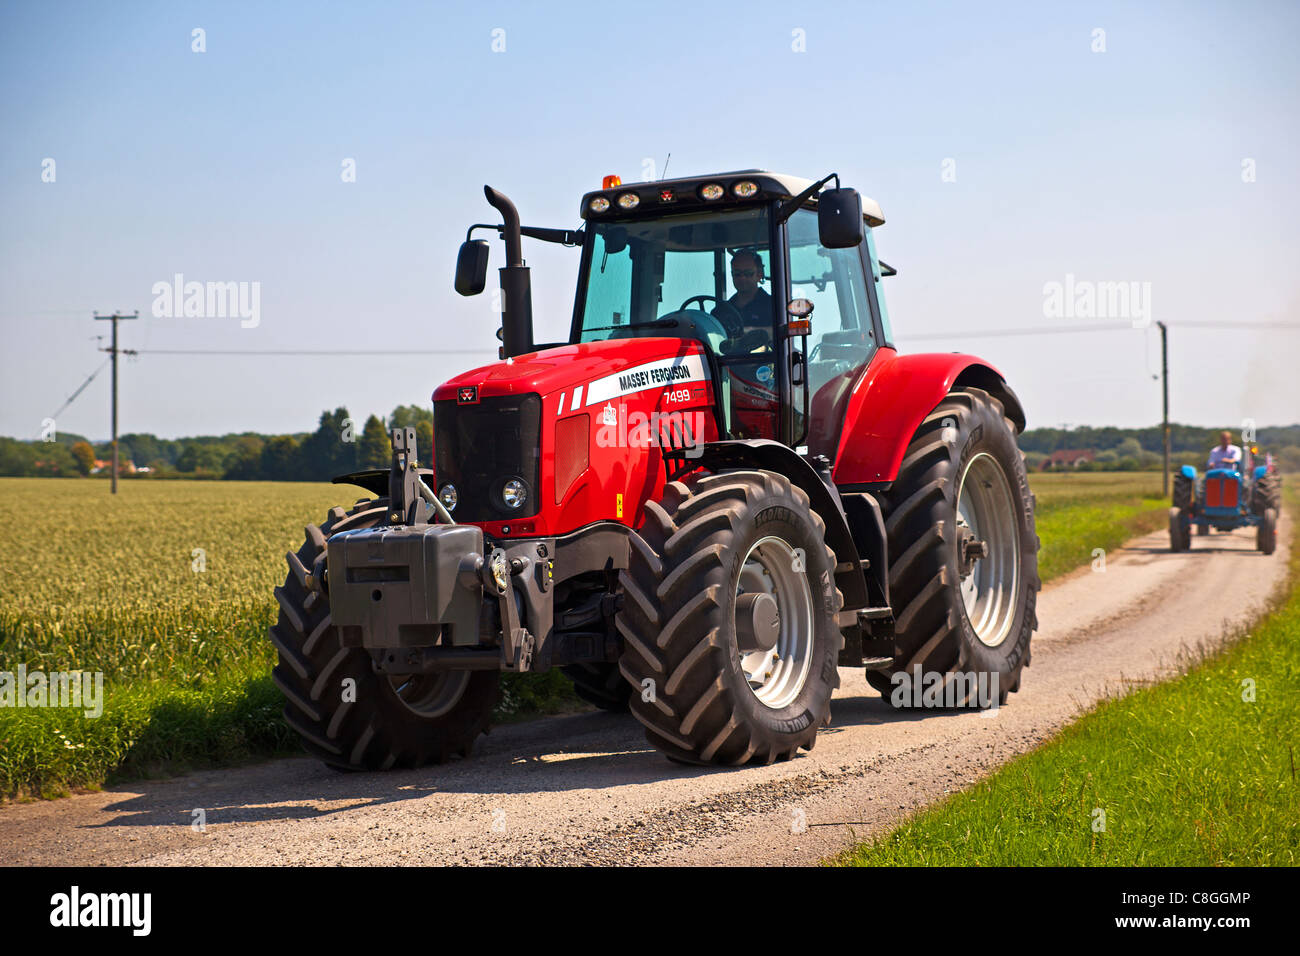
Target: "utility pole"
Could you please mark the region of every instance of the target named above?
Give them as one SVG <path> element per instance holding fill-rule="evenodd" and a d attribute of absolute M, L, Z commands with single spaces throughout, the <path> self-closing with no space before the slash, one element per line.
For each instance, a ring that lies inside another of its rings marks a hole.
<path fill-rule="evenodd" d="M 130 315 L 118 313 L 107 315 L 94 314 L 95 320 L 109 320 L 112 324 L 111 348 L 99 350 L 111 353 L 112 391 L 111 407 L 112 433 L 111 443 L 112 455 L 111 494 L 117 494 L 119 463 L 118 438 L 118 351 L 124 351 L 128 354 L 135 354 L 134 350 L 118 350 L 118 321 L 138 318 L 138 310 Z"/>
<path fill-rule="evenodd" d="M 1169 493 L 1171 444 L 1169 417 L 1168 362 L 1167 353 L 1167 326 L 1161 321 L 1157 321 L 1161 335 L 1163 408 L 1163 454 L 1164 458 L 1163 477 L 1163 496 L 1168 497 Z"/>

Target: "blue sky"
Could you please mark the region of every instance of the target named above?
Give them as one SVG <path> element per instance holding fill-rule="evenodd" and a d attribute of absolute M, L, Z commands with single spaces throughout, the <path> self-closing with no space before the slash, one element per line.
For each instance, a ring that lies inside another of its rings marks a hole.
<path fill-rule="evenodd" d="M 1057 328 L 1082 320 L 1044 316 L 1044 284 L 1066 280 L 1150 283 L 1151 317 L 1170 323 L 1173 418 L 1209 425 L 1300 421 L 1294 378 L 1300 330 L 1178 328 L 1180 322 L 1299 322 L 1300 170 L 1300 6 L 1288 3 L 1012 4 L 313 4 L 59 3 L 5 3 L 0 17 L 0 433 L 28 438 L 99 363 L 93 310 L 140 309 L 142 320 L 123 325 L 123 346 L 145 349 L 392 348 L 394 357 L 260 357 L 144 355 L 122 363 L 122 429 L 167 435 L 310 429 L 322 409 L 345 404 L 356 417 L 427 399 L 438 382 L 495 356 L 491 298 L 461 299 L 450 287 L 456 249 L 468 225 L 492 217 L 480 190 L 488 182 L 512 196 L 529 224 L 576 226 L 578 197 L 611 172 L 633 181 L 671 152 L 672 176 L 759 166 L 816 178 L 832 170 L 882 204 L 888 223 L 876 233 L 881 256 L 901 271 L 886 286 L 894 327 L 903 350 L 972 350 L 1003 368 L 1036 424 L 1152 424 L 1160 415 L 1158 342 L 1152 329 L 983 339 L 982 329 Z M 256 329 L 232 319 L 151 318 L 152 286 L 179 273 L 192 280 L 260 282 L 262 315 Z M 568 327 L 577 255 L 527 240 L 539 340 L 562 337 Z M 107 371 L 58 420 L 60 430 L 107 436 Z M 205 30 L 206 53 L 191 51 L 193 29 Z M 344 160 L 355 160 L 356 182 L 341 181 Z M 55 160 L 55 182 L 42 182 L 44 159 Z M 504 52 L 493 52 L 494 30 L 504 30 Z M 402 350 L 459 352 L 401 357 Z"/>

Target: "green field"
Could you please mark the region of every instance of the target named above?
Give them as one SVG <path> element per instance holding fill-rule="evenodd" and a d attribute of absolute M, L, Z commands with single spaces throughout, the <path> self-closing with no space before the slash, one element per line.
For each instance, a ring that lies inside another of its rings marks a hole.
<path fill-rule="evenodd" d="M 1015 760 L 974 787 L 922 812 L 895 831 L 853 848 L 829 862 L 853 866 L 1013 865 L 1108 866 L 1300 866 L 1300 784 L 1297 777 L 1296 730 L 1300 723 L 1300 550 L 1293 540 L 1289 572 L 1291 591 L 1277 609 L 1241 640 L 1169 682 L 1102 703 L 1047 744 Z M 1286 489 L 1292 514 L 1300 503 L 1300 492 Z"/>
<path fill-rule="evenodd" d="M 1161 475 L 1149 473 L 1088 473 L 1072 474 L 1049 473 L 1031 475 L 1031 488 L 1036 498 L 1036 520 L 1042 545 L 1039 557 L 1040 576 L 1045 582 L 1073 569 L 1090 563 L 1097 547 L 1109 552 L 1131 537 L 1167 526 L 1169 499 L 1161 494 Z"/>
<path fill-rule="evenodd" d="M 0 521 L 7 530 L 0 540 L 0 670 L 103 672 L 109 699 L 103 717 L 89 719 L 65 709 L 0 709 L 0 797 L 22 794 L 54 795 L 124 777 L 154 774 L 296 751 L 296 740 L 280 720 L 281 698 L 268 677 L 276 656 L 265 636 L 276 612 L 271 590 L 286 576 L 284 553 L 301 545 L 303 525 L 322 520 L 329 507 L 356 499 L 359 489 L 322 483 L 125 481 L 114 499 L 106 482 L 90 480 L 0 478 Z M 1093 547 L 1112 548 L 1137 531 L 1158 525 L 1165 505 L 1147 496 L 1159 490 L 1158 475 L 1054 474 L 1031 477 L 1038 504 L 1041 566 L 1046 579 L 1090 560 Z M 580 707 L 562 674 L 505 677 L 498 720 Z M 76 506 L 68 517 L 57 509 L 66 501 Z"/>

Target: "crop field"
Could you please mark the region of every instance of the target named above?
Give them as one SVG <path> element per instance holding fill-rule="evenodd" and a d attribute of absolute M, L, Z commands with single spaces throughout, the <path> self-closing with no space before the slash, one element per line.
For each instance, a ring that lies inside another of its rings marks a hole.
<path fill-rule="evenodd" d="M 103 673 L 106 699 L 103 716 L 89 717 L 69 708 L 0 709 L 0 796 L 53 795 L 111 780 L 296 751 L 296 740 L 280 720 L 281 698 L 268 676 L 276 657 L 265 635 L 276 614 L 272 590 L 286 576 L 284 553 L 301 545 L 303 525 L 322 520 L 329 508 L 365 496 L 356 488 L 320 483 L 125 481 L 114 499 L 105 480 L 0 478 L 0 670 Z M 1111 549 L 1136 532 L 1159 526 L 1165 518 L 1157 474 L 1033 475 L 1043 549 L 1039 560 L 1045 580 L 1090 560 L 1093 548 Z M 497 719 L 576 708 L 566 677 L 555 673 L 505 677 Z"/>

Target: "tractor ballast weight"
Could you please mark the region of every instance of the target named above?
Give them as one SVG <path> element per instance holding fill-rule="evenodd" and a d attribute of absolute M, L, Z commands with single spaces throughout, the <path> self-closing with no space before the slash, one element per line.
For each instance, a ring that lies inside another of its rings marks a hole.
<path fill-rule="evenodd" d="M 394 429 L 392 467 L 340 476 L 377 496 L 308 530 L 277 596 L 281 613 L 271 633 L 287 718 L 311 753 L 340 768 L 411 766 L 466 752 L 491 719 L 497 673 L 564 669 L 582 696 L 606 710 L 632 710 L 654 745 L 676 759 L 706 764 L 789 759 L 828 722 L 838 666 L 865 666 L 870 684 L 888 695 L 932 671 L 958 691 L 948 705 L 996 705 L 1018 687 L 1035 625 L 1037 539 L 1023 458 L 1014 444 L 1026 416 L 997 369 L 970 354 L 898 355 L 892 343 L 880 279 L 895 272 L 877 259 L 872 230 L 885 222 L 877 204 L 840 184 L 748 170 L 626 186 L 614 181 L 582 198 L 582 231 L 523 226 L 511 200 L 485 186 L 501 224 L 471 226 L 457 261 L 455 287 L 464 296 L 483 291 L 490 249 L 473 231 L 492 229 L 503 239 L 501 361 L 457 375 L 433 391 L 434 448 L 416 449 L 413 429 Z M 578 290 L 568 343 L 535 346 L 522 237 L 581 247 Z M 962 673 L 992 679 L 993 700 L 960 689 Z"/>

